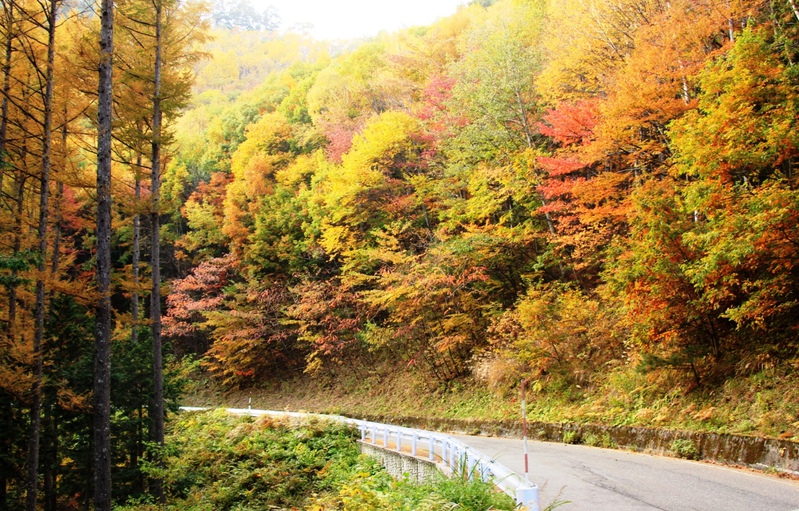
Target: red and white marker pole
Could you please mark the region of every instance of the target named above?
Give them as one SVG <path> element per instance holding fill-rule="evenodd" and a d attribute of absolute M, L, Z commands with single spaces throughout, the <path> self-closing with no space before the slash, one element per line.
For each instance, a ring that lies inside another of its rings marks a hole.
<path fill-rule="evenodd" d="M 527 431 L 526 393 L 526 387 L 527 379 L 523 379 L 521 383 L 521 394 L 522 418 L 523 422 L 522 426 L 523 440 L 524 464 L 525 481 L 528 485 L 530 484 L 529 473 L 528 452 Z"/>
<path fill-rule="evenodd" d="M 540 511 L 538 486 L 530 482 L 529 473 L 528 453 L 527 432 L 526 395 L 526 390 L 527 378 L 521 381 L 522 407 L 523 431 L 524 466 L 525 476 L 525 486 L 521 487 L 516 490 L 516 500 L 522 509 L 529 511 Z"/>

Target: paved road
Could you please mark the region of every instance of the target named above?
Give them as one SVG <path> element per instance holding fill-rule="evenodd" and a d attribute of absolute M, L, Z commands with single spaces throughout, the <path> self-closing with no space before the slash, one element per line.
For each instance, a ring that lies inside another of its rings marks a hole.
<path fill-rule="evenodd" d="M 530 479 L 539 486 L 542 508 L 557 499 L 571 502 L 558 509 L 567 511 L 799 511 L 799 482 L 709 464 L 585 446 L 535 442 L 528 443 L 530 451 Z M 452 435 L 522 475 L 524 470 L 522 441 L 498 438 Z"/>

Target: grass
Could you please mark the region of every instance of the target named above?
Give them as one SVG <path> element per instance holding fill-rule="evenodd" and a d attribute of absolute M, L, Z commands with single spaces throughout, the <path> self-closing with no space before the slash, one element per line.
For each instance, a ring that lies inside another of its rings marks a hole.
<path fill-rule="evenodd" d="M 116 507 L 115 511 L 263 511 L 281 509 L 360 511 L 441 511 L 455 509 L 467 511 L 512 510 L 516 507 L 511 497 L 499 492 L 490 484 L 461 477 L 449 478 L 442 476 L 422 484 L 405 479 L 396 481 L 373 459 L 361 454 L 356 442 L 357 432 L 339 423 L 315 420 L 260 418 L 230 416 L 220 411 L 179 414 L 172 423 L 163 455 L 164 468 L 150 465 L 147 470 L 151 476 L 160 476 L 169 499 L 165 505 L 158 505 L 144 498 Z"/>
<path fill-rule="evenodd" d="M 799 372 L 787 363 L 783 368 L 766 369 L 754 374 L 730 379 L 720 386 L 692 389 L 688 376 L 676 371 L 662 370 L 644 374 L 629 368 L 619 367 L 594 376 L 593 384 L 578 386 L 557 378 L 543 379 L 530 386 L 527 398 L 529 420 L 557 423 L 567 422 L 654 427 L 799 439 Z M 247 406 L 250 397 L 254 408 L 283 409 L 362 416 L 443 418 L 489 421 L 520 418 L 520 402 L 518 384 L 508 383 L 502 386 L 467 378 L 448 386 L 433 386 L 423 376 L 390 368 L 379 368 L 370 376 L 343 378 L 321 378 L 304 375 L 293 380 L 265 383 L 249 390 L 224 390 L 207 380 L 200 379 L 187 399 L 187 404 L 201 405 Z"/>

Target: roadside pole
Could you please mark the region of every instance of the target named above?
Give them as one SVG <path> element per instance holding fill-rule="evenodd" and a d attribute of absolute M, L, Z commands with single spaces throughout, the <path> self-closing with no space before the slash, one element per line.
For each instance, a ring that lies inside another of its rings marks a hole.
<path fill-rule="evenodd" d="M 526 388 L 527 378 L 521 381 L 521 395 L 522 417 L 523 422 L 522 426 L 523 438 L 524 465 L 525 481 L 530 486 L 528 457 L 529 455 L 527 437 L 527 423 L 526 400 Z"/>
<path fill-rule="evenodd" d="M 521 504 L 529 511 L 540 511 L 538 486 L 530 482 L 529 473 L 529 455 L 527 437 L 526 385 L 528 380 L 524 378 L 521 383 L 522 430 L 523 438 L 523 443 L 525 487 L 518 488 L 516 497 L 517 503 Z"/>

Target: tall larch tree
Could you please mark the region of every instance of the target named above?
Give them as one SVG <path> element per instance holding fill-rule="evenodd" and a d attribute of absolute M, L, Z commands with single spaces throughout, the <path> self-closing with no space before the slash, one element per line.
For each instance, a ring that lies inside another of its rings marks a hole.
<path fill-rule="evenodd" d="M 13 51 L 14 32 L 13 28 L 14 12 L 14 2 L 10 2 L 4 6 L 2 24 L 4 31 L 4 50 L 3 71 L 2 98 L 0 98 L 0 192 L 2 192 L 2 187 L 6 168 L 6 140 L 8 123 L 9 107 L 9 102 L 8 97 L 11 86 L 11 62 Z"/>
<path fill-rule="evenodd" d="M 111 448 L 110 425 L 110 368 L 111 312 L 110 287 L 111 265 L 111 194 L 112 88 L 114 21 L 114 0 L 102 0 L 101 17 L 99 75 L 97 166 L 96 279 L 99 296 L 96 308 L 94 380 L 94 503 L 96 511 L 111 511 Z"/>
<path fill-rule="evenodd" d="M 5 202 L 4 180 L 8 164 L 6 154 L 6 144 L 10 103 L 8 97 L 11 86 L 11 63 L 13 48 L 14 32 L 13 23 L 14 17 L 13 4 L 4 5 L 2 21 L 3 39 L 4 45 L 2 95 L 0 99 L 0 195 Z M 5 433 L 0 440 L 0 509 L 7 509 L 7 489 L 11 468 L 10 458 L 11 442 L 9 437 Z M 8 321 L 4 333 L 7 337 L 0 342 L 0 350 L 5 351 L 10 342 L 12 328 L 11 315 L 13 303 L 9 295 Z M 13 411 L 10 397 L 4 389 L 0 389 L 0 397 L 2 401 L 2 408 L 0 414 L 7 416 L 10 420 Z M 10 296 L 12 283 L 3 282 L 7 287 Z M 8 266 L 9 261 L 4 261 L 4 268 Z M 8 432 L 8 427 L 3 429 Z"/>
<path fill-rule="evenodd" d="M 33 381 L 31 390 L 32 398 L 28 455 L 28 491 L 26 501 L 27 511 L 36 511 L 37 498 L 39 451 L 41 416 L 41 392 L 43 368 L 42 342 L 44 333 L 46 305 L 45 300 L 45 276 L 47 269 L 47 241 L 52 143 L 53 95 L 57 12 L 60 2 L 56 0 L 51 0 L 47 7 L 44 23 L 39 24 L 47 31 L 46 62 L 43 73 L 37 68 L 44 81 L 44 90 L 40 92 L 42 97 L 40 198 L 39 202 L 38 241 L 38 259 L 35 298 L 35 325 L 33 345 L 34 365 Z"/>
<path fill-rule="evenodd" d="M 153 439 L 159 446 L 164 446 L 164 397 L 163 380 L 161 307 L 160 236 L 160 226 L 161 144 L 162 121 L 161 100 L 161 82 L 163 42 L 162 31 L 163 0 L 153 0 L 153 7 L 155 11 L 155 48 L 152 128 L 151 181 L 152 204 L 151 219 L 151 271 L 152 279 L 151 302 L 151 312 L 153 347 L 153 381 L 154 391 L 152 411 Z M 165 502 L 161 480 L 155 480 L 155 494 L 160 502 Z"/>

